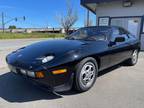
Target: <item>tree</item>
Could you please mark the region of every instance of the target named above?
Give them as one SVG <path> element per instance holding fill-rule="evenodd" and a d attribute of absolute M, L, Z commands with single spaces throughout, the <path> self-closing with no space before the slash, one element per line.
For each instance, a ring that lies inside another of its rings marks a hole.
<path fill-rule="evenodd" d="M 66 11 L 66 15 L 61 14 L 57 16 L 57 19 L 60 24 L 64 29 L 67 35 L 69 32 L 69 31 L 74 24 L 75 24 L 78 19 L 77 13 L 73 8 L 71 4 L 71 0 L 67 0 L 66 3 L 67 1 L 67 6 L 65 7 L 67 7 Z"/>
<path fill-rule="evenodd" d="M 16 26 L 15 25 L 11 25 L 10 24 L 9 29 L 16 29 Z"/>

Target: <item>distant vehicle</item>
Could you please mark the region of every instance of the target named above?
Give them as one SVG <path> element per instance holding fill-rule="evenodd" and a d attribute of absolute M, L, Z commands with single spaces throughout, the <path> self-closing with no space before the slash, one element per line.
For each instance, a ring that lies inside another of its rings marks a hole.
<path fill-rule="evenodd" d="M 64 39 L 56 40 L 50 40 L 37 43 L 31 45 L 17 50 L 13 52 L 6 57 L 7 64 L 8 64 L 11 71 L 37 84 L 42 87 L 58 92 L 66 91 L 74 87 L 80 92 L 84 92 L 89 90 L 94 84 L 97 78 L 98 72 L 118 64 L 124 62 L 132 66 L 136 64 L 138 60 L 138 55 L 140 48 L 140 44 L 138 39 L 123 28 L 110 26 L 106 27 L 105 26 L 99 27 L 90 27 L 82 28 L 78 30 Z"/>

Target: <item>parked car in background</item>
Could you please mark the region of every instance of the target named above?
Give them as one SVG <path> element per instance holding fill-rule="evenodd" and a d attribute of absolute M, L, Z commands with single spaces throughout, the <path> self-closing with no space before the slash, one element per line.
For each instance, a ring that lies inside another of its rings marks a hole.
<path fill-rule="evenodd" d="M 132 66 L 136 64 L 138 60 L 138 55 L 140 48 L 140 43 L 138 39 L 123 28 L 112 26 L 103 26 L 99 27 L 95 26 L 96 27 L 88 27 L 82 28 L 78 30 L 64 39 L 58 40 L 50 40 L 37 43 L 24 47 L 13 52 L 6 57 L 7 64 L 8 64 L 11 71 L 33 82 L 42 87 L 58 92 L 66 91 L 74 87 L 80 92 L 84 92 L 90 89 L 94 84 L 97 78 L 98 72 L 118 64 L 124 62 Z"/>

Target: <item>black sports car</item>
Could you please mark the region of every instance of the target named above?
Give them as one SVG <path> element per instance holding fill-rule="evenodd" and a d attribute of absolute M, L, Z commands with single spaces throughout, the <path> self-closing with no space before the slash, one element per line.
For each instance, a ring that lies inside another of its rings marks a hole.
<path fill-rule="evenodd" d="M 7 63 L 11 71 L 25 78 L 42 87 L 58 92 L 70 90 L 74 86 L 79 92 L 83 92 L 89 90 L 94 84 L 96 80 L 98 73 L 99 72 L 122 62 L 124 62 L 130 65 L 134 65 L 137 63 L 139 50 L 140 50 L 140 43 L 138 39 L 123 28 L 111 26 L 104 26 L 100 27 L 94 26 L 96 27 L 88 27 L 82 28 L 78 30 L 64 39 L 54 40 L 50 40 L 37 43 L 31 45 L 17 50 L 8 55 L 6 58 Z"/>

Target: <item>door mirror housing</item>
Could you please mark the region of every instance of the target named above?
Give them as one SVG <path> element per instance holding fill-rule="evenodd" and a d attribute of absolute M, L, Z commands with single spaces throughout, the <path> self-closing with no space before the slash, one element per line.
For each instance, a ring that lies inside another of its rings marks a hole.
<path fill-rule="evenodd" d="M 116 37 L 114 41 L 110 41 L 108 45 L 110 47 L 116 45 L 116 43 L 121 42 L 125 42 L 125 38 L 123 37 Z"/>
<path fill-rule="evenodd" d="M 111 47 L 117 44 L 115 43 L 117 42 L 114 42 L 110 41 L 108 45 L 110 47 Z"/>
<path fill-rule="evenodd" d="M 116 37 L 114 42 L 117 42 L 115 43 L 120 42 L 124 42 L 125 40 L 125 38 L 123 37 Z"/>

